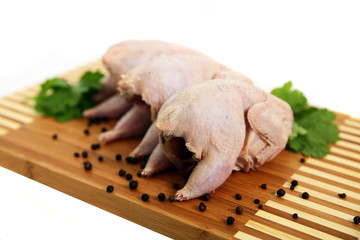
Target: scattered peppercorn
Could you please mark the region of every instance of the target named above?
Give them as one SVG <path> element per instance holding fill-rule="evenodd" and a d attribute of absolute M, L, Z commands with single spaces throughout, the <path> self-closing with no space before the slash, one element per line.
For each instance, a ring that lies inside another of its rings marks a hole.
<path fill-rule="evenodd" d="M 238 193 L 236 194 L 235 195 L 235 199 L 240 200 L 242 199 L 242 196 Z"/>
<path fill-rule="evenodd" d="M 305 163 L 305 159 L 303 158 L 301 158 L 300 161 L 301 163 Z"/>
<path fill-rule="evenodd" d="M 295 186 L 294 187 L 298 185 L 298 181 L 297 180 L 293 180 L 292 179 L 291 186 Z"/>
<path fill-rule="evenodd" d="M 308 199 L 309 198 L 309 194 L 307 192 L 303 192 L 305 193 L 302 193 L 302 198 L 304 199 Z"/>
<path fill-rule="evenodd" d="M 263 189 L 267 189 L 267 184 L 261 184 L 261 188 Z"/>
<path fill-rule="evenodd" d="M 92 169 L 92 164 L 88 161 L 84 161 L 83 163 L 84 169 L 88 171 Z"/>
<path fill-rule="evenodd" d="M 260 202 L 260 200 L 259 199 L 255 199 L 254 202 L 255 204 L 259 204 Z"/>
<path fill-rule="evenodd" d="M 53 134 L 52 139 L 56 140 L 57 138 L 57 134 Z"/>
<path fill-rule="evenodd" d="M 296 219 L 298 218 L 298 214 L 297 213 L 293 213 L 292 216 L 295 220 Z"/>
<path fill-rule="evenodd" d="M 203 212 L 204 211 L 206 210 L 206 205 L 202 202 L 201 201 L 198 207 L 199 211 Z"/>
<path fill-rule="evenodd" d="M 91 147 L 92 150 L 95 150 L 100 148 L 100 144 L 92 144 Z"/>
<path fill-rule="evenodd" d="M 120 169 L 119 172 L 119 176 L 124 176 L 126 173 L 127 172 L 123 169 Z"/>
<path fill-rule="evenodd" d="M 88 156 L 88 153 L 85 151 L 82 152 L 82 157 L 85 158 L 89 157 Z"/>
<path fill-rule="evenodd" d="M 159 193 L 158 196 L 158 200 L 160 201 L 164 201 L 166 197 L 164 193 Z"/>
<path fill-rule="evenodd" d="M 353 222 L 356 224 L 359 224 L 360 222 L 360 216 L 356 216 L 353 218 Z"/>
<path fill-rule="evenodd" d="M 138 181 L 133 180 L 129 182 L 129 188 L 132 189 L 136 189 L 138 185 Z"/>
<path fill-rule="evenodd" d="M 296 189 L 295 188 L 295 186 L 291 185 L 290 188 L 292 190 Z"/>
<path fill-rule="evenodd" d="M 77 152 L 75 152 L 74 155 L 74 157 L 78 157 L 76 158 L 80 157 L 80 154 Z"/>
<path fill-rule="evenodd" d="M 127 158 L 125 159 L 127 163 L 133 164 L 137 164 L 139 162 L 139 158 L 128 156 L 129 157 L 125 157 Z"/>
<path fill-rule="evenodd" d="M 210 200 L 211 197 L 209 193 L 207 193 L 203 195 L 200 197 L 201 200 L 206 201 Z"/>
<path fill-rule="evenodd" d="M 106 127 L 102 127 L 101 130 L 101 132 L 106 132 L 107 130 L 107 128 Z"/>
<path fill-rule="evenodd" d="M 87 129 L 85 129 L 84 132 L 85 135 L 89 135 L 90 133 L 91 132 Z"/>
<path fill-rule="evenodd" d="M 179 184 L 178 183 L 174 183 L 173 186 L 173 187 L 175 190 L 179 190 L 180 188 Z"/>
<path fill-rule="evenodd" d="M 237 206 L 235 210 L 236 212 L 236 214 L 242 214 L 243 211 L 243 207 L 239 206 Z"/>
<path fill-rule="evenodd" d="M 109 117 L 103 116 L 102 115 L 101 120 L 102 122 L 107 123 L 109 119 L 107 118 Z"/>
<path fill-rule="evenodd" d="M 169 202 L 174 202 L 175 200 L 175 196 L 171 195 L 170 197 L 169 195 L 169 199 L 168 197 Z"/>
<path fill-rule="evenodd" d="M 126 180 L 132 180 L 133 176 L 132 174 L 128 173 L 125 175 Z"/>
<path fill-rule="evenodd" d="M 148 201 L 149 197 L 149 195 L 145 193 L 143 194 L 142 194 L 141 198 L 143 202 L 144 200 L 144 202 Z"/>
<path fill-rule="evenodd" d="M 277 195 L 280 197 L 284 196 L 286 192 L 285 191 L 284 189 L 278 189 L 277 191 Z"/>
<path fill-rule="evenodd" d="M 102 162 L 103 161 L 103 157 L 102 156 L 98 156 L 98 161 Z"/>
<path fill-rule="evenodd" d="M 114 187 L 112 185 L 108 185 L 106 189 L 107 192 L 110 193 L 114 191 Z"/>
<path fill-rule="evenodd" d="M 122 159 L 122 155 L 120 154 L 116 154 L 115 158 L 118 162 L 119 161 Z"/>
<path fill-rule="evenodd" d="M 259 204 L 258 207 L 259 209 L 263 209 L 263 205 L 261 204 Z"/>
<path fill-rule="evenodd" d="M 138 177 L 142 177 L 142 175 L 141 171 L 138 171 L 137 174 Z"/>
<path fill-rule="evenodd" d="M 226 221 L 227 226 L 228 225 L 232 225 L 234 223 L 235 219 L 233 217 L 229 216 Z"/>
<path fill-rule="evenodd" d="M 346 198 L 346 194 L 344 193 L 340 193 L 337 195 L 341 198 Z"/>

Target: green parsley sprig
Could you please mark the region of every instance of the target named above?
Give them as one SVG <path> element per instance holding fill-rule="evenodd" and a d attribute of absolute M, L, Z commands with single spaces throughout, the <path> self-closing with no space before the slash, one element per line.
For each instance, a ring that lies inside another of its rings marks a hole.
<path fill-rule="evenodd" d="M 294 116 L 294 122 L 291 135 L 288 140 L 287 144 L 287 148 L 291 151 L 298 153 L 299 152 L 306 156 L 310 156 L 320 158 L 324 157 L 328 153 L 330 152 L 330 148 L 329 143 L 334 143 L 340 139 L 338 134 L 337 127 L 333 122 L 335 119 L 336 115 L 324 108 L 320 109 L 314 107 L 310 107 L 306 98 L 302 92 L 298 90 L 292 90 L 292 82 L 290 81 L 283 85 L 283 87 L 274 89 L 271 93 L 287 102 L 291 106 Z"/>
<path fill-rule="evenodd" d="M 83 110 L 93 107 L 95 104 L 92 98 L 95 93 L 102 88 L 102 83 L 99 82 L 104 75 L 98 71 L 92 72 L 87 70 L 81 77 L 78 83 L 74 84 L 69 84 L 66 80 L 59 78 L 54 78 L 46 80 L 41 86 L 40 92 L 34 97 L 35 105 L 35 110 L 39 113 L 45 116 L 53 117 L 60 122 L 64 122 L 76 118 L 81 118 Z"/>

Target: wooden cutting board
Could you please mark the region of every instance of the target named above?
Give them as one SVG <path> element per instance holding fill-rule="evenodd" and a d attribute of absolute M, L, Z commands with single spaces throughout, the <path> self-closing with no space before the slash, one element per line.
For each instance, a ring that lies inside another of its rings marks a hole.
<path fill-rule="evenodd" d="M 56 189 L 122 217 L 175 239 L 299 239 L 357 239 L 360 235 L 360 225 L 353 224 L 353 217 L 360 214 L 360 119 L 337 113 L 336 123 L 339 127 L 341 140 L 330 147 L 332 152 L 323 159 L 306 158 L 304 163 L 300 161 L 302 156 L 285 150 L 272 161 L 249 173 L 236 172 L 215 192 L 211 194 L 211 200 L 204 202 L 208 208 L 203 212 L 198 211 L 198 204 L 203 201 L 199 199 L 182 202 L 159 201 L 156 196 L 161 192 L 168 196 L 175 194 L 174 183 L 185 185 L 184 176 L 173 169 L 148 179 L 137 177 L 137 172 L 141 169 L 140 164 L 129 164 L 124 159 L 139 142 L 141 138 L 135 138 L 119 141 L 103 146 L 97 150 L 91 150 L 90 145 L 97 142 L 97 137 L 103 127 L 110 129 L 114 126 L 115 120 L 88 127 L 86 119 L 79 119 L 60 124 L 52 119 L 39 116 L 33 111 L 33 103 L 28 99 L 37 93 L 39 86 L 34 86 L 0 99 L 0 165 Z M 68 81 L 75 81 L 85 70 L 105 69 L 98 61 L 63 75 Z M 129 181 L 118 175 L 120 168 L 132 174 L 139 184 L 136 190 L 129 189 Z M 74 157 L 74 153 L 87 151 L 89 155 L 87 159 Z M 86 160 L 90 161 L 93 167 L 91 171 L 85 171 L 82 163 Z M 289 190 L 291 180 L 296 180 L 300 183 L 294 190 Z M 282 187 L 286 192 L 284 197 L 276 197 L 276 191 Z M 231 225 L 226 225 L 227 216 L 234 216 L 235 222 Z M 144 193 L 148 193 L 150 197 L 149 201 L 143 202 L 140 197 Z M 240 216 L 234 211 L 237 206 L 243 206 L 243 212 Z M 114 185 L 113 193 L 106 193 L 107 185 Z M 302 192 L 308 192 L 310 196 L 307 200 L 301 197 Z M 122 161 L 115 160 L 116 154 L 122 154 Z M 347 197 L 343 200 L 337 193 L 346 193 Z M 242 195 L 242 200 L 237 200 L 234 196 L 238 193 Z M 253 202 L 259 198 L 262 209 Z M 263 183 L 267 184 L 267 190 L 260 187 Z M 292 217 L 293 213 L 299 214 L 297 220 Z M 86 127 L 90 132 L 89 136 L 84 134 Z M 98 161 L 100 154 L 104 159 L 103 163 Z M 53 134 L 57 134 L 58 138 L 54 141 Z"/>

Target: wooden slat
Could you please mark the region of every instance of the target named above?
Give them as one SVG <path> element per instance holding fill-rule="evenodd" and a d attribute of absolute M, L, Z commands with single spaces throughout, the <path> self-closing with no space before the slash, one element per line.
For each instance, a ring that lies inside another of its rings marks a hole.
<path fill-rule="evenodd" d="M 355 161 L 346 159 L 347 158 L 340 157 L 330 154 L 324 157 L 326 158 L 324 159 L 329 160 L 336 163 L 341 163 L 339 164 L 345 165 L 350 167 L 359 169 L 360 171 L 360 163 Z"/>
<path fill-rule="evenodd" d="M 338 187 L 334 185 L 330 184 L 307 177 L 297 173 L 294 173 L 291 178 L 294 179 L 308 183 L 321 188 L 326 189 L 335 193 L 339 193 L 344 192 L 344 188 Z M 360 200 L 360 193 L 356 192 L 346 189 L 347 195 L 348 195 L 359 200 Z"/>
<path fill-rule="evenodd" d="M 357 128 L 359 128 L 360 130 L 360 123 L 356 121 L 354 121 L 350 119 L 346 119 L 345 121 L 344 119 L 344 124 L 345 124 L 352 127 Z"/>
<path fill-rule="evenodd" d="M 312 158 L 308 158 L 307 161 L 308 165 L 309 164 L 323 168 L 325 168 L 329 170 L 338 172 L 345 175 L 348 175 L 354 178 L 358 178 L 360 181 L 360 176 L 358 171 L 354 171 L 346 168 L 337 166 L 332 164 L 327 163 L 323 161 Z M 331 178 L 332 180 L 337 179 L 339 178 L 337 177 L 334 178 L 334 175 L 329 175 L 328 173 L 324 173 L 327 177 L 325 178 Z M 355 184 L 351 186 L 355 187 L 360 188 L 360 183 L 352 181 L 351 181 L 348 183 L 355 183 Z M 316 173 L 320 173 L 321 174 L 317 176 L 324 176 L 323 172 L 322 174 L 321 172 L 316 170 L 315 175 Z M 304 170 L 300 170 L 305 172 L 309 169 L 304 169 L 304 167 L 301 168 Z M 343 181 L 344 179 L 345 178 L 340 178 L 340 181 Z M 346 178 L 346 182 L 348 182 L 348 180 Z M 310 173 L 313 173 L 313 170 L 311 170 L 312 172 Z"/>
<path fill-rule="evenodd" d="M 342 125 L 338 125 L 338 130 L 341 131 L 349 133 L 355 135 L 360 136 L 360 130 L 355 128 L 344 125 L 340 124 Z"/>
<path fill-rule="evenodd" d="M 5 109 L 7 108 L 0 107 L 0 115 L 2 115 L 6 117 L 10 118 L 23 123 L 29 123 L 33 122 L 34 119 L 33 118 L 20 113 L 15 112 L 11 110 Z"/>
<path fill-rule="evenodd" d="M 300 171 L 310 174 L 320 177 L 325 178 L 332 181 L 338 182 L 342 184 L 350 186 L 356 188 L 360 189 L 360 183 L 341 177 L 322 171 L 312 168 L 306 166 L 302 166 L 299 168 L 299 172 Z M 335 169 L 330 169 L 333 170 Z"/>
<path fill-rule="evenodd" d="M 304 232 L 310 235 L 321 239 L 325 239 L 332 240 L 332 239 L 336 240 L 340 240 L 341 238 L 336 237 L 326 233 L 310 227 L 289 220 L 278 216 L 274 214 L 261 210 L 259 210 L 256 214 L 256 215 L 267 219 L 283 225 L 284 226 L 297 230 Z"/>
<path fill-rule="evenodd" d="M 21 126 L 22 125 L 17 122 L 10 120 L 6 118 L 4 118 L 0 116 L 0 126 L 6 127 L 12 129 L 19 129 Z"/>
<path fill-rule="evenodd" d="M 337 204 L 337 205 L 342 207 L 346 207 L 353 210 L 358 211 L 360 212 L 360 205 L 358 204 L 353 203 L 349 201 L 347 201 L 336 196 L 337 194 L 330 195 L 326 194 L 316 191 L 313 189 L 301 186 L 296 186 L 295 191 L 300 193 L 304 192 L 308 192 L 310 196 L 316 197 L 330 203 Z M 287 188 L 290 188 L 291 184 L 290 182 L 286 182 L 283 186 Z"/>
<path fill-rule="evenodd" d="M 358 144 L 356 144 L 342 140 L 338 140 L 340 141 L 336 142 L 336 145 L 344 148 L 347 148 L 354 151 L 360 152 L 360 148 Z"/>
<path fill-rule="evenodd" d="M 272 228 L 268 226 L 255 221 L 250 220 L 244 225 L 246 226 L 254 229 L 265 233 L 269 235 L 280 239 L 289 240 L 301 240 L 301 238 L 299 238 L 285 232 Z"/>
<path fill-rule="evenodd" d="M 8 130 L 4 128 L 0 127 L 0 136 L 3 136 L 7 134 L 8 132 Z"/>
<path fill-rule="evenodd" d="M 343 133 L 345 132 L 340 132 L 339 135 L 340 138 L 346 140 L 354 142 L 359 146 L 358 144 L 360 144 L 360 137 L 352 135 L 353 134 Z"/>
<path fill-rule="evenodd" d="M 235 238 L 242 240 L 261 240 L 261 238 L 256 237 L 245 232 L 239 231 L 234 235 L 234 239 Z"/>
<path fill-rule="evenodd" d="M 32 107 L 27 106 L 22 104 L 4 99 L 0 99 L 0 105 L 14 110 L 31 116 L 35 116 L 37 115 Z"/>
<path fill-rule="evenodd" d="M 307 220 L 324 226 L 347 234 L 351 236 L 358 237 L 360 232 L 356 230 L 340 224 L 334 222 L 323 218 L 321 218 L 315 215 L 290 207 L 277 202 L 269 200 L 265 205 L 270 206 L 277 209 L 288 213 L 289 214 L 297 213 L 299 217 Z"/>
<path fill-rule="evenodd" d="M 331 152 L 334 153 L 345 156 L 346 157 L 354 158 L 355 159 L 360 160 L 360 154 L 352 151 L 350 151 L 343 149 L 333 146 L 331 148 Z"/>

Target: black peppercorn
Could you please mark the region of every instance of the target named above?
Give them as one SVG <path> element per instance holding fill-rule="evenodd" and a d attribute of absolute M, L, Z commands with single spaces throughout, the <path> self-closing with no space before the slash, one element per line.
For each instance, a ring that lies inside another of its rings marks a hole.
<path fill-rule="evenodd" d="M 53 134 L 52 139 L 57 140 L 57 134 Z"/>
<path fill-rule="evenodd" d="M 303 158 L 301 158 L 300 161 L 301 163 L 305 163 L 305 159 Z"/>
<path fill-rule="evenodd" d="M 236 212 L 236 214 L 242 214 L 243 211 L 243 207 L 239 206 L 237 206 L 235 210 Z"/>
<path fill-rule="evenodd" d="M 169 195 L 169 199 L 168 197 L 169 202 L 174 202 L 175 200 L 175 196 L 171 195 L 170 197 Z"/>
<path fill-rule="evenodd" d="M 85 170 L 88 171 L 92 169 L 92 164 L 88 161 L 84 161 L 83 164 Z"/>
<path fill-rule="evenodd" d="M 159 193 L 158 196 L 158 200 L 160 201 L 164 201 L 166 197 L 164 193 Z"/>
<path fill-rule="evenodd" d="M 106 132 L 107 130 L 107 128 L 106 127 L 102 127 L 101 130 L 101 132 Z"/>
<path fill-rule="evenodd" d="M 242 196 L 241 195 L 237 193 L 236 195 L 235 193 L 235 199 L 240 200 L 242 199 Z"/>
<path fill-rule="evenodd" d="M 284 189 L 278 189 L 277 191 L 277 195 L 280 197 L 284 196 L 286 192 L 285 191 Z"/>
<path fill-rule="evenodd" d="M 359 224 L 360 222 L 360 216 L 356 216 L 353 218 L 353 222 L 356 224 Z"/>
<path fill-rule="evenodd" d="M 127 163 L 133 164 L 137 164 L 139 162 L 139 158 L 128 156 L 129 157 L 125 157 L 127 158 L 125 159 Z"/>
<path fill-rule="evenodd" d="M 141 171 L 138 171 L 137 174 L 138 177 L 142 177 L 142 175 Z"/>
<path fill-rule="evenodd" d="M 132 174 L 128 173 L 125 175 L 126 180 L 131 180 L 133 178 Z"/>
<path fill-rule="evenodd" d="M 259 204 L 260 202 L 260 200 L 259 199 L 255 199 L 254 202 L 255 204 Z"/>
<path fill-rule="evenodd" d="M 132 189 L 136 189 L 138 185 L 138 181 L 133 180 L 129 182 L 129 188 Z"/>
<path fill-rule="evenodd" d="M 259 209 L 263 209 L 263 205 L 261 204 L 259 204 L 258 207 Z"/>
<path fill-rule="evenodd" d="M 92 144 L 91 147 L 92 150 L 95 150 L 100 148 L 100 144 Z"/>
<path fill-rule="evenodd" d="M 88 156 L 88 153 L 85 151 L 82 152 L 82 157 L 85 158 L 89 157 Z"/>
<path fill-rule="evenodd" d="M 145 193 L 143 194 L 142 194 L 141 198 L 143 202 L 144 200 L 144 202 L 148 201 L 149 197 L 149 195 Z"/>
<path fill-rule="evenodd" d="M 114 191 L 114 187 L 112 185 L 108 185 L 106 189 L 107 192 L 110 193 Z"/>
<path fill-rule="evenodd" d="M 235 219 L 233 217 L 229 216 L 226 221 L 227 226 L 228 225 L 232 225 L 234 223 Z"/>
<path fill-rule="evenodd" d="M 123 169 L 120 169 L 119 172 L 119 176 L 124 176 L 126 173 L 127 172 Z"/>
<path fill-rule="evenodd" d="M 261 188 L 263 189 L 267 189 L 267 185 L 265 184 L 261 184 Z"/>
<path fill-rule="evenodd" d="M 206 201 L 210 200 L 211 197 L 209 193 L 207 193 L 203 195 L 200 197 L 201 200 Z"/>
<path fill-rule="evenodd" d="M 298 218 L 298 214 L 297 213 L 293 213 L 292 216 L 295 220 L 296 219 Z"/>
<path fill-rule="evenodd" d="M 118 162 L 119 161 L 122 159 L 122 155 L 120 154 L 116 154 L 115 158 Z"/>
<path fill-rule="evenodd" d="M 87 129 L 85 129 L 84 132 L 85 135 L 89 135 L 90 133 L 91 132 Z"/>
<path fill-rule="evenodd" d="M 206 210 L 206 205 L 202 202 L 201 201 L 198 207 L 199 211 L 203 212 L 204 211 Z"/>
<path fill-rule="evenodd" d="M 295 186 L 291 185 L 290 188 L 292 190 L 296 189 L 295 188 Z"/>
<path fill-rule="evenodd" d="M 298 185 L 298 181 L 297 180 L 293 180 L 292 179 L 291 186 L 295 186 L 294 187 Z"/>
<path fill-rule="evenodd" d="M 346 198 L 346 194 L 344 193 L 340 193 L 337 195 L 341 198 Z"/>
<path fill-rule="evenodd" d="M 303 192 L 305 193 L 302 193 L 302 198 L 304 199 L 308 199 L 309 198 L 309 194 L 307 192 Z"/>
<path fill-rule="evenodd" d="M 178 183 L 174 183 L 173 186 L 173 187 L 175 190 L 179 190 L 180 188 L 179 184 Z"/>
<path fill-rule="evenodd" d="M 98 156 L 98 161 L 102 162 L 103 161 L 103 157 L 102 156 Z"/>
<path fill-rule="evenodd" d="M 80 155 L 77 151 L 76 153 L 75 151 L 74 156 L 78 158 L 79 156 L 80 158 Z"/>

